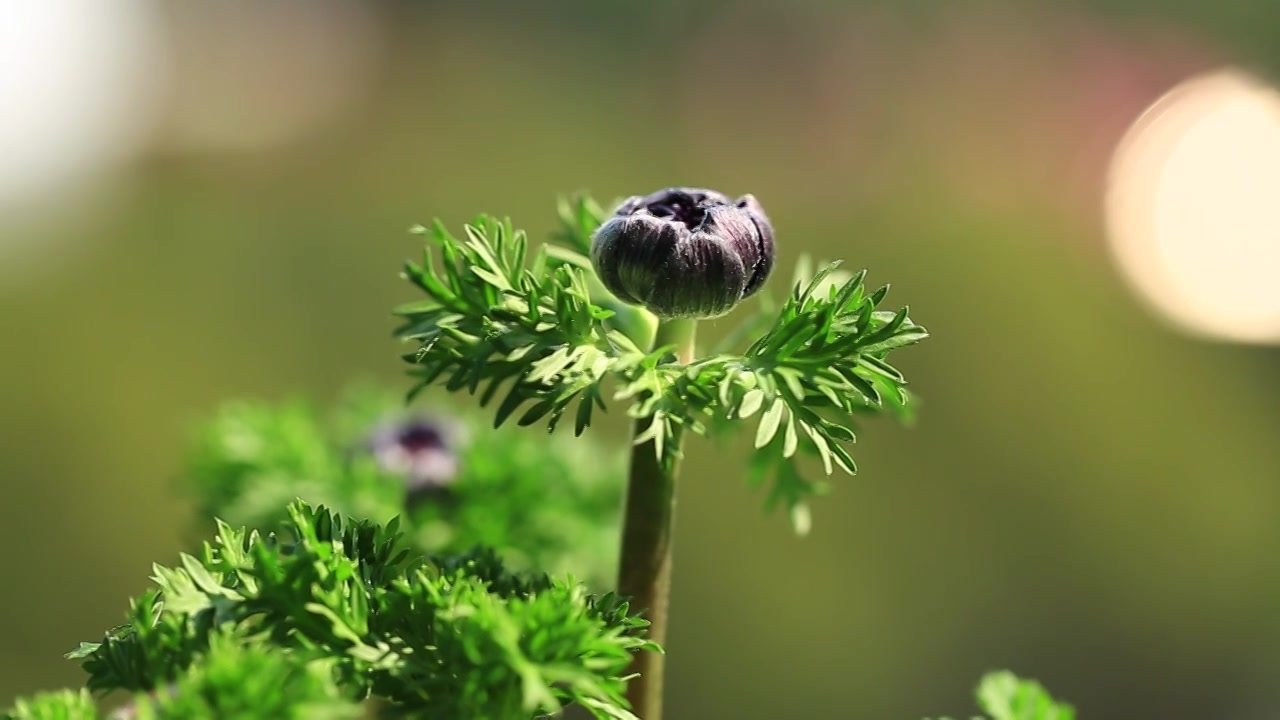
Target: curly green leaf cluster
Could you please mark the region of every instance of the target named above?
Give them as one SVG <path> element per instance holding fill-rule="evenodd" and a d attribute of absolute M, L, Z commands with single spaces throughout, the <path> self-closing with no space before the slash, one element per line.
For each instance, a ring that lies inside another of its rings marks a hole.
<path fill-rule="evenodd" d="M 112 717 L 142 720 L 213 720 L 232 716 L 249 720 L 276 718 L 314 718 L 318 720 L 338 720 L 352 717 L 357 707 L 339 696 L 323 661 L 300 662 L 299 655 L 273 652 L 261 643 L 243 643 L 221 634 L 213 636 L 209 650 L 175 683 L 158 692 L 138 696 L 126 712 Z M 1071 705 L 1055 700 L 1038 682 L 1017 677 L 1009 671 L 988 673 L 981 681 L 975 696 L 984 715 L 971 720 L 1076 720 L 1076 711 Z M 44 693 L 19 701 L 4 717 L 8 720 L 96 720 L 99 716 L 87 690 Z"/>
<path fill-rule="evenodd" d="M 647 623 L 629 613 L 627 605 L 615 595 L 591 596 L 576 582 L 554 580 L 543 574 L 511 573 L 491 550 L 479 549 L 465 555 L 414 559 L 404 547 L 397 523 L 345 522 L 327 510 L 298 502 L 289 506 L 290 537 L 266 536 L 220 523 L 216 541 L 205 544 L 199 557 L 183 554 L 179 567 L 155 567 L 156 588 L 133 602 L 127 624 L 109 633 L 101 643 L 84 643 L 68 657 L 82 659 L 90 691 L 154 692 L 163 709 L 168 686 L 197 683 L 208 691 L 182 693 L 188 703 L 244 703 L 255 686 L 247 673 L 236 682 L 235 663 L 217 659 L 236 643 L 293 658 L 294 666 L 276 666 L 272 673 L 295 672 L 309 693 L 325 689 L 306 680 L 320 667 L 349 703 L 376 697 L 403 714 L 427 717 L 535 717 L 577 702 L 603 718 L 629 718 L 623 694 L 626 670 L 633 652 L 657 649 L 642 636 Z"/>
<path fill-rule="evenodd" d="M 208 649 L 170 685 L 139 697 L 115 716 L 138 720 L 219 720 L 225 718 L 277 718 L 284 720 L 354 720 L 363 714 L 360 705 L 343 696 L 335 682 L 331 659 L 308 660 L 305 653 L 282 652 L 261 639 L 245 639 L 230 633 L 218 632 L 211 635 Z"/>
<path fill-rule="evenodd" d="M 652 441 L 663 463 L 675 462 L 681 443 L 668 441 L 683 432 L 719 437 L 732 422 L 751 421 L 757 450 L 752 465 L 757 474 L 774 477 L 769 504 L 785 504 L 802 527 L 805 498 L 823 487 L 804 479 L 794 459 L 802 454 L 818 458 L 828 476 L 837 469 L 852 474 L 857 467 L 847 448 L 856 440 L 851 418 L 867 413 L 909 416 L 905 376 L 887 359 L 891 352 L 926 339 L 928 332 L 910 319 L 908 309 L 881 310 L 889 286 L 870 291 L 864 284 L 865 271 L 834 282 L 835 263 L 796 283 L 790 296 L 773 316 L 748 317 L 736 338 L 750 341 L 745 350 L 719 352 L 682 364 L 667 347 L 647 351 L 647 330 L 616 321 L 622 304 L 602 290 L 582 252 L 601 216 L 597 203 L 581 198 L 561 203 L 562 239 L 569 247 L 546 245 L 529 259 L 529 239 L 509 222 L 483 216 L 465 227 L 465 239 L 453 236 L 439 221 L 429 230 L 418 228 L 430 241 L 422 263 L 407 263 L 405 275 L 428 299 L 397 309 L 405 321 L 397 334 L 418 348 L 405 356 L 421 389 L 440 382 L 447 390 L 478 394 L 482 406 L 500 397 L 493 424 L 500 426 L 513 416 L 521 426 L 546 421 L 550 431 L 570 412 L 578 435 L 590 424 L 594 410 L 604 410 L 602 383 L 609 376 L 620 381 L 613 399 L 625 403 L 629 416 L 655 418 L 636 443 Z"/>
<path fill-rule="evenodd" d="M 21 698 L 2 716 L 7 720 L 97 720 L 98 716 L 97 709 L 89 692 L 83 689 L 78 691 L 63 690 L 40 693 L 28 698 Z"/>
<path fill-rule="evenodd" d="M 484 216 L 465 228 L 465 240 L 453 236 L 443 224 L 414 228 L 439 249 L 443 260 L 438 270 L 429 251 L 421 264 L 408 263 L 404 274 L 431 299 L 397 308 L 396 313 L 406 319 L 397 334 L 420 345 L 405 357 L 414 363 L 419 390 L 441 380 L 448 391 L 480 392 L 482 404 L 487 404 L 504 390 L 494 426 L 500 425 L 524 404 L 533 403 L 519 418 L 520 425 L 528 425 L 549 416 L 553 428 L 576 399 L 575 433 L 580 434 L 589 424 L 594 406 L 604 408 L 598 387 L 617 356 L 641 353 L 632 340 L 619 331 L 607 329 L 603 322 L 612 312 L 592 302 L 585 269 L 551 261 L 544 248 L 529 259 L 527 236 L 507 222 Z"/>
<path fill-rule="evenodd" d="M 449 420 L 458 424 L 458 471 L 446 497 L 410 503 L 402 478 L 379 467 L 359 445 L 372 427 L 404 412 L 401 396 L 372 386 L 353 387 L 332 413 L 321 413 L 304 403 L 235 402 L 224 407 L 203 425 L 185 474 L 189 486 L 194 489 L 202 517 L 220 517 L 232 525 L 270 531 L 289 521 L 283 508 L 297 497 L 346 515 L 384 522 L 399 515 L 408 544 L 421 553 L 459 553 L 479 544 L 495 549 L 512 568 L 535 569 L 553 574 L 572 573 L 594 588 L 608 588 L 613 580 L 625 462 L 622 448 L 609 448 L 560 436 L 548 438 L 510 428 L 494 431 L 472 411 L 454 414 Z"/>

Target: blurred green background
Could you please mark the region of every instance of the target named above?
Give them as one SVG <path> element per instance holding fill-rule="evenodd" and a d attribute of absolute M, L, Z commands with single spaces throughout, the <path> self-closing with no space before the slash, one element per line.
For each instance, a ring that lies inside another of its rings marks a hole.
<path fill-rule="evenodd" d="M 870 424 L 855 449 L 862 473 L 814 504 L 814 532 L 802 540 L 744 484 L 745 442 L 730 459 L 705 442 L 691 445 L 680 497 L 669 675 L 669 718 L 910 718 L 968 711 L 978 676 L 1001 667 L 1040 679 L 1092 720 L 1280 717 L 1280 457 L 1276 351 L 1192 340 L 1152 318 L 1128 289 L 1106 250 L 1101 212 L 1104 176 L 1113 146 L 1143 108 L 1192 72 L 1237 63 L 1267 76 L 1280 68 L 1280 12 L 1272 0 L 1029 2 L 471 2 L 18 2 L 0 7 L 0 37 L 25 43 L 0 55 L 0 254 L 0 462 L 6 483 L 1 504 L 0 699 L 81 681 L 63 652 L 117 623 L 156 561 L 172 561 L 196 519 L 175 478 L 194 425 L 227 398 L 332 400 L 352 377 L 403 383 L 389 308 L 415 296 L 396 274 L 419 244 L 405 229 L 438 216 L 455 225 L 483 211 L 509 215 L 539 238 L 553 228 L 556 193 L 586 188 L 603 201 L 679 183 L 758 195 L 774 220 L 781 255 L 776 294 L 802 251 L 865 268 L 935 336 L 899 359 L 925 404 L 915 428 Z M 621 443 L 625 429 L 617 417 L 594 435 Z"/>

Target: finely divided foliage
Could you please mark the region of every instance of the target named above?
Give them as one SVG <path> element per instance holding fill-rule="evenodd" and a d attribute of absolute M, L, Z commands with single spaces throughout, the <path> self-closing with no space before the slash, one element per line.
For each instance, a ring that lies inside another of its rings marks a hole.
<path fill-rule="evenodd" d="M 4 717 L 28 720 L 91 720 L 99 716 L 88 692 L 125 691 L 133 700 L 118 717 L 140 719 L 354 718 L 369 707 L 396 717 L 539 718 L 576 703 L 598 718 L 634 719 L 625 691 L 636 652 L 661 651 L 646 635 L 654 629 L 615 594 L 593 595 L 577 580 L 509 569 L 496 550 L 522 569 L 573 566 L 593 586 L 606 584 L 621 489 L 607 482 L 622 471 L 581 445 L 489 432 L 462 451 L 462 469 L 432 502 L 410 501 L 403 479 L 351 443 L 391 406 L 369 394 L 343 412 L 336 431 L 303 406 L 231 405 L 204 430 L 188 477 L 207 516 L 218 516 L 216 539 L 172 567 L 154 566 L 154 587 L 132 601 L 125 624 L 71 652 L 89 675 L 86 691 L 41 694 L 18 702 Z M 787 506 L 798 531 L 807 528 L 806 498 L 823 487 L 801 475 L 800 456 L 814 456 L 827 474 L 857 469 L 847 447 L 856 439 L 851 418 L 865 413 L 910 417 L 911 399 L 889 354 L 928 336 L 903 309 L 881 310 L 888 288 L 869 289 L 862 274 L 843 273 L 833 264 L 813 273 L 803 262 L 783 303 L 759 295 L 760 308 L 709 353 L 679 362 L 671 346 L 651 349 L 658 320 L 646 310 L 620 302 L 603 287 L 587 256 L 605 212 L 586 196 L 561 200 L 559 242 L 531 251 L 528 238 L 508 221 L 482 216 L 456 237 L 441 223 L 414 229 L 430 241 L 422 263 L 408 263 L 404 275 L 428 297 L 397 310 L 418 392 L 434 384 L 480 396 L 481 405 L 496 404 L 492 425 L 546 423 L 550 431 L 569 413 L 580 435 L 609 396 L 635 418 L 654 418 L 635 444 L 651 441 L 665 472 L 673 469 L 684 433 L 718 437 L 746 422 L 754 439 L 753 474 L 773 478 L 768 502 Z M 1070 709 L 1053 703 L 1040 687 L 1001 675 L 984 681 L 979 702 L 995 720 L 1073 720 Z"/>
<path fill-rule="evenodd" d="M 88 690 L 82 689 L 78 691 L 64 690 L 41 693 L 29 698 L 19 698 L 5 715 L 6 720 L 95 720 L 97 716 L 96 706 Z"/>
<path fill-rule="evenodd" d="M 591 302 L 584 269 L 552 262 L 544 248 L 529 263 L 527 235 L 512 228 L 510 222 L 483 217 L 466 227 L 466 240 L 457 239 L 439 221 L 430 229 L 416 227 L 442 252 L 442 270 L 437 271 L 428 251 L 422 265 L 407 263 L 405 275 L 431 299 L 396 309 L 407 321 L 398 334 L 419 344 L 419 349 L 405 357 L 417 365 L 418 390 L 444 377 L 447 390 L 482 391 L 481 404 L 488 404 L 506 382 L 506 394 L 497 411 L 496 427 L 527 402 L 533 403 L 518 420 L 524 426 L 550 415 L 553 428 L 574 401 L 578 400 L 576 431 L 580 434 L 589 423 L 593 403 L 603 407 L 598 385 L 618 357 L 642 355 L 634 342 L 621 332 L 606 329 L 602 321 L 613 313 Z"/>
<path fill-rule="evenodd" d="M 621 382 L 612 399 L 626 403 L 630 417 L 655 416 L 648 433 L 636 438 L 637 444 L 651 439 L 664 464 L 674 461 L 679 443 L 668 442 L 682 431 L 708 436 L 728 421 L 753 421 L 757 452 L 752 464 L 757 473 L 775 478 L 769 501 L 785 503 L 802 530 L 805 498 L 821 487 L 803 478 L 794 460 L 802 453 L 818 457 L 827 475 L 837 468 L 852 475 L 857 467 L 847 448 L 856 439 L 850 416 L 871 411 L 905 416 L 909 399 L 902 374 L 887 360 L 890 352 L 927 338 L 926 330 L 909 319 L 908 309 L 880 310 L 889 288 L 870 289 L 864 284 L 865 271 L 832 283 L 836 263 L 797 281 L 774 318 L 747 318 L 743 335 L 759 335 L 743 351 L 718 353 L 683 365 L 667 347 L 648 352 L 632 307 L 621 322 L 622 305 L 594 281 L 584 252 L 603 214 L 595 202 L 581 198 L 562 202 L 560 237 L 568 246 L 545 245 L 530 257 L 528 237 L 505 221 L 483 216 L 467 226 L 461 239 L 438 222 L 430 229 L 416 228 L 431 241 L 422 263 L 407 263 L 405 276 L 429 297 L 397 310 L 405 320 L 397 334 L 418 347 L 406 355 L 421 389 L 443 378 L 446 389 L 479 394 L 482 406 L 501 397 L 495 415 L 495 427 L 516 415 L 521 426 L 545 420 L 552 431 L 566 413 L 573 413 L 575 433 L 583 433 L 596 409 L 604 410 L 602 380 L 611 375 Z M 433 260 L 432 246 L 441 255 L 439 265 Z"/>
<path fill-rule="evenodd" d="M 632 652 L 652 647 L 642 636 L 646 622 L 630 615 L 626 604 L 615 595 L 591 596 L 575 581 L 553 581 L 547 575 L 510 573 L 490 550 L 479 549 L 457 557 L 414 559 L 402 546 L 397 523 L 345 522 L 322 507 L 315 509 L 299 501 L 290 506 L 290 537 L 264 536 L 220 523 L 216 542 L 205 544 L 199 557 L 184 554 L 178 567 L 155 566 L 156 589 L 134 601 L 126 624 L 98 643 L 84 643 L 68 657 L 82 658 L 90 690 L 154 693 L 140 704 L 196 708 L 216 701 L 209 684 L 256 686 L 255 673 L 276 673 L 281 681 L 259 690 L 285 709 L 333 698 L 339 709 L 368 698 L 382 699 L 397 714 L 420 717 L 527 718 L 558 711 L 568 702 L 579 703 L 601 718 L 632 718 L 622 698 L 625 671 Z M 248 652 L 238 676 L 227 657 Z M 278 662 L 256 657 L 254 648 L 274 649 Z M 159 714 L 163 717 L 220 717 L 215 706 L 207 714 Z"/>

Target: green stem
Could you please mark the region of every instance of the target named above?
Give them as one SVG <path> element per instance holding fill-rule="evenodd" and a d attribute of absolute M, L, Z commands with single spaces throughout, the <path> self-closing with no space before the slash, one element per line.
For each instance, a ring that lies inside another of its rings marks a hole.
<path fill-rule="evenodd" d="M 673 458 L 664 469 L 652 441 L 633 445 L 622 534 L 618 592 L 631 598 L 631 608 L 644 610 L 649 623 L 648 636 L 655 643 L 664 644 L 666 640 L 672 557 L 671 546 L 675 504 L 675 482 L 678 466 L 680 434 L 665 439 L 664 453 Z M 644 720 L 661 720 L 663 687 L 664 655 L 654 652 L 641 652 L 634 655 L 630 671 L 640 675 L 629 682 L 627 693 L 634 713 Z M 662 320 L 654 333 L 653 348 L 675 345 L 678 362 L 687 364 L 693 361 L 696 321 L 688 319 Z M 636 419 L 633 437 L 638 437 L 648 429 L 653 420 L 652 416 Z"/>
<path fill-rule="evenodd" d="M 619 330 L 642 349 L 652 340 L 658 320 L 652 313 L 642 307 L 623 303 L 611 294 L 593 270 L 587 274 L 588 291 L 592 302 L 613 311 L 614 315 L 606 321 L 606 325 Z"/>
<path fill-rule="evenodd" d="M 605 306 L 615 311 L 615 315 L 607 320 L 607 324 L 617 327 L 620 331 L 641 348 L 645 347 L 654 337 L 657 320 L 651 313 L 640 307 L 626 305 L 616 301 Z"/>

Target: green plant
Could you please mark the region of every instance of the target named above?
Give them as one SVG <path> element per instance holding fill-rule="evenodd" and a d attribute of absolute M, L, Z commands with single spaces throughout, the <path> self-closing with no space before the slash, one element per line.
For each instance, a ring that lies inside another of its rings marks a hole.
<path fill-rule="evenodd" d="M 675 188 L 624 201 L 610 219 L 586 197 L 562 204 L 562 246 L 530 252 L 528 238 L 508 221 L 482 216 L 456 237 L 441 223 L 417 228 L 441 254 L 406 266 L 406 275 L 428 298 L 397 309 L 404 321 L 398 335 L 418 347 L 406 355 L 422 389 L 434 385 L 479 395 L 481 406 L 496 401 L 495 428 L 514 416 L 522 426 L 544 421 L 551 431 L 571 412 L 575 434 L 581 434 L 604 403 L 603 383 L 611 377 L 620 384 L 612 399 L 623 402 L 635 425 L 622 536 L 618 590 L 646 611 L 655 643 L 665 639 L 671 560 L 670 540 L 678 463 L 685 434 L 720 435 L 735 421 L 754 421 L 757 477 L 772 476 L 770 500 L 787 505 L 798 528 L 807 526 L 806 498 L 820 487 L 803 476 L 796 461 L 801 452 L 819 457 L 827 474 L 838 468 L 852 475 L 857 466 L 845 447 L 856 438 L 850 419 L 859 413 L 904 413 L 909 401 L 902 374 L 887 361 L 889 353 L 924 339 L 928 333 L 909 318 L 907 309 L 880 311 L 889 287 L 872 290 L 864 285 L 865 271 L 832 283 L 835 263 L 797 281 L 778 311 L 748 318 L 737 338 L 756 338 L 743 349 L 699 354 L 695 342 L 697 318 L 723 315 L 762 287 L 773 265 L 773 228 L 752 196 L 735 201 L 715 191 Z M 663 664 L 659 654 L 638 654 L 628 696 L 641 717 L 660 718 Z"/>
<path fill-rule="evenodd" d="M 344 522 L 340 516 L 298 501 L 288 506 L 289 522 L 283 538 L 220 524 L 215 541 L 205 544 L 198 556 L 183 555 L 178 567 L 155 567 L 155 588 L 133 601 L 126 623 L 95 643 L 84 643 L 68 656 L 83 661 L 89 690 L 156 693 L 147 703 L 165 718 L 183 708 L 221 718 L 222 707 L 257 708 L 255 717 L 278 717 L 333 700 L 336 713 L 349 704 L 376 697 L 395 713 L 423 717 L 514 717 L 556 712 L 569 700 L 593 710 L 599 717 L 630 718 L 623 705 L 624 673 L 632 652 L 651 646 L 641 635 L 645 623 L 630 614 L 626 602 L 613 594 L 593 596 L 572 580 L 554 580 L 542 573 L 511 573 L 491 550 L 478 548 L 461 555 L 417 558 L 404 547 L 398 523 Z"/>
<path fill-rule="evenodd" d="M 347 515 L 385 523 L 398 516 L 407 542 L 417 553 L 458 554 L 478 545 L 494 549 L 511 568 L 573 575 L 601 591 L 613 588 L 625 456 L 620 447 L 575 441 L 568 436 L 547 437 L 510 428 L 495 431 L 475 412 L 406 412 L 402 394 L 366 382 L 351 386 L 332 410 L 323 413 L 304 401 L 277 403 L 241 401 L 227 404 L 200 427 L 183 474 L 185 487 L 196 496 L 202 529 L 215 516 L 227 522 L 269 532 L 287 520 L 286 504 L 300 497 Z M 387 430 L 416 423 L 439 425 L 446 436 L 441 452 L 456 458 L 438 492 L 416 492 L 406 484 L 405 469 L 380 463 L 370 443 Z"/>
<path fill-rule="evenodd" d="M 1022 679 L 1007 671 L 989 673 L 981 680 L 976 693 L 976 698 L 981 709 L 993 720 L 1075 720 L 1075 711 L 1071 706 L 1054 700 L 1037 681 Z"/>
<path fill-rule="evenodd" d="M 29 698 L 20 698 L 6 713 L 5 720 L 95 720 L 98 716 L 96 707 L 88 690 L 82 689 L 78 691 L 64 690 L 41 693 Z"/>
<path fill-rule="evenodd" d="M 278 702 L 295 691 L 288 686 L 306 665 L 299 665 L 286 656 L 263 652 L 252 646 L 248 649 L 229 643 L 218 645 L 209 655 L 226 654 L 215 661 L 225 669 L 224 679 L 233 680 L 243 677 L 240 663 L 246 658 L 252 658 L 250 668 L 267 667 L 264 678 L 273 682 L 253 682 L 257 688 L 273 687 L 276 681 L 283 681 L 281 690 L 268 693 L 267 706 L 279 715 L 249 714 L 245 717 L 280 717 L 345 718 L 353 706 L 340 700 L 312 707 L 304 697 L 293 703 Z M 1075 711 L 1070 705 L 1054 700 L 1038 682 L 1019 678 L 1009 671 L 989 673 L 982 679 L 974 695 L 984 716 L 973 716 L 969 720 L 1075 720 Z M 232 716 L 212 712 L 212 708 L 223 709 L 227 703 L 244 703 L 242 707 L 256 707 L 245 702 L 255 697 L 232 686 L 218 686 L 204 680 L 204 673 L 195 672 L 192 681 L 171 687 L 166 693 L 140 696 L 136 699 L 131 718 L 191 718 L 207 720 Z M 58 691 L 19 701 L 6 717 L 15 720 L 95 720 L 98 716 L 88 692 Z M 333 686 L 320 675 L 311 674 L 312 681 L 300 694 L 309 691 L 316 696 L 328 695 Z M 299 709 L 315 714 L 298 714 Z M 187 688 L 192 685 L 199 689 L 193 691 Z"/>
<path fill-rule="evenodd" d="M 510 222 L 483 215 L 456 237 L 441 223 L 413 229 L 429 241 L 421 263 L 407 263 L 404 276 L 427 296 L 397 309 L 416 400 L 430 389 L 475 394 L 492 415 L 437 408 L 431 417 L 407 412 L 401 399 L 376 387 L 355 388 L 328 417 L 303 402 L 228 404 L 201 429 L 184 475 L 204 518 L 215 518 L 215 537 L 171 567 L 155 566 L 155 587 L 132 601 L 125 624 L 69 653 L 88 673 L 87 691 L 130 693 L 124 715 L 140 718 L 346 718 L 371 708 L 385 716 L 503 719 L 541 717 L 575 703 L 599 718 L 660 718 L 674 495 L 686 436 L 725 438 L 744 423 L 753 437 L 752 482 L 767 486 L 767 506 L 786 508 L 797 533 L 808 530 L 807 501 L 824 488 L 800 459 L 809 456 L 826 475 L 857 470 L 849 451 L 857 417 L 886 414 L 908 420 L 915 404 L 889 354 L 928 337 L 905 309 L 881 310 L 888 289 L 865 286 L 865 275 L 799 262 L 786 298 L 775 302 L 764 287 L 774 267 L 774 228 L 755 197 L 732 199 L 712 191 L 676 188 L 624 201 L 611 216 L 586 196 L 561 201 L 558 241 L 535 249 Z M 1035 687 L 995 675 L 984 682 L 979 701 L 995 720 L 1070 720 Z M 544 423 L 551 432 L 568 413 L 578 436 L 612 403 L 619 403 L 635 425 L 629 455 L 559 433 L 539 437 L 509 426 Z M 85 691 L 37 695 L 10 710 L 13 718 L 92 718 L 98 713 Z M 698 349 L 697 319 L 724 315 L 753 295 L 759 304 L 716 348 Z"/>

